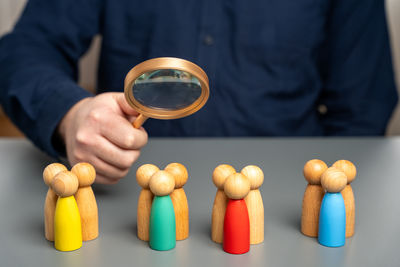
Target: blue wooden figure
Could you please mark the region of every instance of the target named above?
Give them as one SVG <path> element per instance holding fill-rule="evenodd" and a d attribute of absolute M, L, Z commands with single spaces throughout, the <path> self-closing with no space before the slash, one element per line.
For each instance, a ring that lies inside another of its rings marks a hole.
<path fill-rule="evenodd" d="M 170 195 L 173 191 L 175 187 L 175 180 L 171 173 L 164 171 L 157 171 L 150 179 L 149 185 L 151 192 L 155 195 L 152 204 L 150 217 L 149 236 L 149 244 L 152 249 L 162 251 L 173 249 L 176 244 L 176 225 L 174 209 Z"/>
<path fill-rule="evenodd" d="M 322 187 L 327 191 L 322 201 L 320 211 L 318 239 L 319 243 L 328 247 L 339 247 L 345 245 L 346 221 L 346 214 L 344 202 L 341 192 L 347 183 L 347 177 L 344 172 L 334 167 L 330 167 L 324 172 L 321 178 Z"/>

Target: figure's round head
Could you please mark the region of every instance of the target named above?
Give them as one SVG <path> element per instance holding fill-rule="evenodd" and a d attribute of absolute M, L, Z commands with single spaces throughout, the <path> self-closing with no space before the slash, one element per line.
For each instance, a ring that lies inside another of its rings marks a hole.
<path fill-rule="evenodd" d="M 165 171 L 169 172 L 170 173 L 174 176 L 175 182 L 175 188 L 179 188 L 183 187 L 186 183 L 188 179 L 188 172 L 185 166 L 179 163 L 170 163 L 165 167 Z"/>
<path fill-rule="evenodd" d="M 321 184 L 324 189 L 328 192 L 333 193 L 337 193 L 342 191 L 346 185 L 347 183 L 347 178 L 345 173 L 339 169 L 334 167 L 329 167 L 322 175 L 321 180 Z"/>
<path fill-rule="evenodd" d="M 218 189 L 223 190 L 224 188 L 224 184 L 228 176 L 229 176 L 232 174 L 236 173 L 236 171 L 231 165 L 225 164 L 221 164 L 215 168 L 213 172 L 212 177 L 213 182 Z"/>
<path fill-rule="evenodd" d="M 147 189 L 149 188 L 149 183 L 152 176 L 154 174 L 158 171 L 159 171 L 159 168 L 156 166 L 152 164 L 144 164 L 137 169 L 136 174 L 136 178 L 137 182 L 142 188 Z"/>
<path fill-rule="evenodd" d="M 228 198 L 233 199 L 242 199 L 247 196 L 250 190 L 250 182 L 243 174 L 239 173 L 234 173 L 229 176 L 226 180 L 224 186 L 224 191 Z"/>
<path fill-rule="evenodd" d="M 341 170 L 346 174 L 347 178 L 347 182 L 350 183 L 355 179 L 357 171 L 355 166 L 351 161 L 345 160 L 337 160 L 332 166 L 337 168 Z"/>
<path fill-rule="evenodd" d="M 310 160 L 304 165 L 303 172 L 305 179 L 311 184 L 317 185 L 321 184 L 321 176 L 328 167 L 327 166 L 322 160 L 317 159 L 313 159 L 311 160 Z"/>
<path fill-rule="evenodd" d="M 71 170 L 77 177 L 79 182 L 79 187 L 84 187 L 92 185 L 94 183 L 96 176 L 96 172 L 94 167 L 90 164 L 85 162 L 83 162 L 75 164 Z"/>
<path fill-rule="evenodd" d="M 54 178 L 58 173 L 63 171 L 67 171 L 67 168 L 63 165 L 59 163 L 52 163 L 45 168 L 43 172 L 43 179 L 46 185 L 50 186 L 51 183 Z"/>
<path fill-rule="evenodd" d="M 160 170 L 155 173 L 151 178 L 149 184 L 150 189 L 153 194 L 157 196 L 165 196 L 170 194 L 174 191 L 175 185 L 175 180 L 173 176 L 173 175 L 166 171 Z"/>
<path fill-rule="evenodd" d="M 64 171 L 59 173 L 58 173 L 53 180 L 51 184 L 51 186 L 53 190 L 58 196 L 62 197 L 66 197 L 74 195 L 77 192 L 79 184 L 77 176 L 73 173 L 69 171 Z"/>
<path fill-rule="evenodd" d="M 257 189 L 263 184 L 264 178 L 264 174 L 262 170 L 257 166 L 253 165 L 249 165 L 244 168 L 241 171 L 242 174 L 247 177 L 250 182 L 251 190 L 253 190 Z"/>

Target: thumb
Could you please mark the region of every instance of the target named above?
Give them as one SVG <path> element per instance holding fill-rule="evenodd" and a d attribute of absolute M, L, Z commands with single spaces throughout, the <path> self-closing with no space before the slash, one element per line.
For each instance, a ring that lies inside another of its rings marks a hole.
<path fill-rule="evenodd" d="M 129 116 L 138 116 L 139 113 L 134 109 L 130 106 L 125 98 L 124 93 L 117 93 L 115 94 L 114 95 L 115 99 L 120 108 L 123 112 L 124 113 Z"/>

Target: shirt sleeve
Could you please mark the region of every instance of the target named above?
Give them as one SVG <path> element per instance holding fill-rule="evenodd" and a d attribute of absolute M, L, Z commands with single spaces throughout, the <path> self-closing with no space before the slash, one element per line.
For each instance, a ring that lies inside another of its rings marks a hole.
<path fill-rule="evenodd" d="M 326 26 L 326 35 L 319 59 L 323 88 L 319 102 L 327 107 L 327 112 L 321 116 L 321 121 L 324 128 L 325 135 L 383 135 L 398 98 L 394 79 L 384 6 L 385 1 L 377 0 L 334 0 L 332 4 Z"/>
<path fill-rule="evenodd" d="M 79 1 L 61 0 L 54 1 L 40 0 L 29 0 L 20 19 L 12 32 L 0 39 L 0 100 L 5 111 L 15 124 L 41 149 L 53 156 L 59 156 L 55 146 L 53 135 L 58 124 L 67 111 L 76 103 L 84 98 L 92 95 L 77 85 L 78 60 L 88 48 L 94 35 L 99 32 L 99 25 L 101 5 L 97 0 L 83 0 Z"/>

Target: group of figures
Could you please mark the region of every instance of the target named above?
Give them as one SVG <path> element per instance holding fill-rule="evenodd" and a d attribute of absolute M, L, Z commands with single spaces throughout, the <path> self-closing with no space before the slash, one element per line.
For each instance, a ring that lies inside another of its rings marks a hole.
<path fill-rule="evenodd" d="M 301 226 L 301 231 L 304 235 L 312 237 L 318 237 L 318 242 L 323 245 L 329 247 L 339 247 L 345 245 L 345 238 L 350 237 L 354 235 L 355 219 L 355 204 L 353 191 L 350 183 L 356 178 L 356 168 L 354 164 L 347 160 L 338 160 L 329 169 L 326 163 L 318 159 L 312 159 L 306 163 L 303 170 L 304 176 L 308 183 L 307 187 L 304 194 L 302 209 Z"/>
<path fill-rule="evenodd" d="M 43 175 L 44 182 L 49 186 L 45 201 L 44 214 L 45 238 L 50 241 L 54 241 L 54 245 L 57 250 L 64 251 L 70 251 L 78 249 L 82 246 L 82 241 L 88 241 L 97 238 L 98 234 L 98 209 L 94 194 L 91 186 L 95 180 L 96 174 L 94 167 L 87 163 L 77 163 L 69 172 L 64 165 L 57 163 L 49 164 L 44 170 Z"/>
<path fill-rule="evenodd" d="M 149 244 L 152 249 L 162 251 L 173 249 L 176 244 L 176 240 L 185 240 L 189 235 L 189 211 L 187 198 L 183 187 L 186 183 L 188 179 L 188 173 L 186 167 L 179 163 L 171 163 L 166 166 L 164 170 L 161 170 L 156 166 L 152 164 L 146 164 L 139 167 L 136 173 L 136 179 L 138 183 L 142 188 L 139 196 L 137 210 L 137 232 L 138 238 L 144 241 L 149 241 Z"/>
<path fill-rule="evenodd" d="M 250 248 L 250 244 L 258 244 L 263 242 L 264 238 L 264 208 L 262 199 L 259 188 L 263 183 L 264 179 L 263 171 L 259 167 L 252 165 L 247 166 L 238 173 L 231 165 L 223 164 L 216 167 L 212 175 L 212 179 L 217 189 L 212 211 L 212 218 L 211 237 L 214 242 L 223 243 L 223 251 L 233 254 L 242 254 L 248 252 Z"/>
<path fill-rule="evenodd" d="M 77 163 L 69 172 L 63 164 L 53 163 L 44 168 L 43 180 L 49 187 L 44 206 L 45 228 L 46 240 L 53 241 L 56 249 L 62 251 L 72 251 L 80 248 L 83 241 L 94 240 L 98 235 L 98 208 L 91 186 L 95 179 L 96 172 L 93 166 L 87 163 Z M 212 211 L 211 239 L 215 242 L 223 244 L 223 250 L 232 254 L 242 254 L 248 252 L 251 244 L 258 244 L 264 242 L 264 210 L 263 201 L 259 190 L 264 180 L 264 172 L 258 167 L 253 165 L 245 166 L 239 174 L 231 165 L 221 164 L 214 169 L 212 179 L 217 189 Z M 322 160 L 314 159 L 306 163 L 303 170 L 304 176 L 308 183 L 303 199 L 301 223 L 301 232 L 306 236 L 317 237 L 320 244 L 330 247 L 338 247 L 345 245 L 345 238 L 354 235 L 355 213 L 354 195 L 350 183 L 356 178 L 356 167 L 348 160 L 337 160 L 330 169 Z M 147 241 L 152 249 L 163 251 L 173 249 L 176 245 L 176 240 L 183 240 L 189 237 L 189 209 L 186 194 L 183 188 L 188 179 L 188 172 L 185 166 L 179 163 L 170 163 L 162 170 L 152 164 L 145 164 L 137 169 L 136 180 L 142 188 L 139 196 L 137 210 L 137 234 L 139 239 Z"/>

